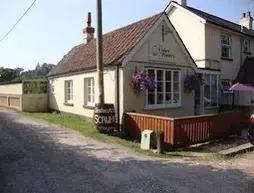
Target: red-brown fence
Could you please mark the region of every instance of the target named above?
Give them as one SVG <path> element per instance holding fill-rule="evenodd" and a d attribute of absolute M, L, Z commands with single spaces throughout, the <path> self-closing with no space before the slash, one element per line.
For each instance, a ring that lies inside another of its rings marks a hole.
<path fill-rule="evenodd" d="M 190 117 L 172 118 L 141 114 L 135 113 L 125 113 L 124 118 L 124 126 L 127 133 L 131 138 L 140 139 L 141 133 L 142 131 L 147 129 L 155 131 L 164 131 L 164 139 L 165 143 L 172 145 L 182 146 L 204 142 L 214 139 L 221 138 L 229 135 L 238 133 L 241 129 L 240 130 L 240 125 L 243 119 L 241 112 L 226 112 L 214 115 L 194 116 Z"/>

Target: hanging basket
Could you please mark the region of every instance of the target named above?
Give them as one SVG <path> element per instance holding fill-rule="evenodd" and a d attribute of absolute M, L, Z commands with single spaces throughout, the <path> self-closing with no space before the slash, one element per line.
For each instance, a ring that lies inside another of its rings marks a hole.
<path fill-rule="evenodd" d="M 186 75 L 184 82 L 184 88 L 185 92 L 189 93 L 193 91 L 193 90 L 197 90 L 201 88 L 200 87 L 202 84 L 202 80 L 200 76 L 196 74 L 192 75 Z"/>
<path fill-rule="evenodd" d="M 139 93 L 140 92 L 147 90 L 154 90 L 156 86 L 156 83 L 152 77 L 144 70 L 137 70 L 139 71 L 135 71 L 135 73 L 133 75 L 131 80 L 131 84 L 134 90 Z"/>

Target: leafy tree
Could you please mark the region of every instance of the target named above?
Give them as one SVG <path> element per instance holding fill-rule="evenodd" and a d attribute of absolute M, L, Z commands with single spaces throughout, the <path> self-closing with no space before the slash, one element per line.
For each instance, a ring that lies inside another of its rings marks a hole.
<path fill-rule="evenodd" d="M 33 79 L 41 79 L 46 78 L 46 76 L 49 72 L 54 66 L 55 65 L 51 64 L 44 63 L 41 65 L 38 63 L 35 68 L 34 70 L 30 70 L 26 71 L 25 72 L 23 68 L 18 68 L 12 69 L 8 68 L 0 67 L 0 82 L 5 82 L 22 80 Z"/>

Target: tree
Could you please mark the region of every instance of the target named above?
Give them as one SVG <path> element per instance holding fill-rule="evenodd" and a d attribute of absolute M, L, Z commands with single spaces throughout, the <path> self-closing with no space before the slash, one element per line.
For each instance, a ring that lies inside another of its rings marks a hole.
<path fill-rule="evenodd" d="M 19 79 L 17 78 L 21 76 L 20 75 L 23 70 L 22 68 L 18 68 L 14 69 L 6 68 L 1 67 L 0 70 L 0 82 L 5 82 L 12 81 L 16 79 Z"/>
<path fill-rule="evenodd" d="M 5 82 L 22 80 L 33 79 L 41 79 L 46 78 L 46 76 L 49 72 L 55 65 L 51 64 L 44 63 L 41 65 L 38 63 L 35 68 L 34 70 L 30 70 L 26 71 L 25 72 L 23 68 L 18 68 L 12 69 L 8 68 L 0 67 L 0 82 Z"/>

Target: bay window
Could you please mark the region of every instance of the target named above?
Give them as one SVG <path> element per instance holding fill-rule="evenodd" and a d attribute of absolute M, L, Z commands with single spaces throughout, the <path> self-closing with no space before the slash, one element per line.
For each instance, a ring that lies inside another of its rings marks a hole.
<path fill-rule="evenodd" d="M 203 75 L 204 85 L 204 106 L 207 107 L 217 107 L 218 105 L 218 75 L 214 74 L 205 74 Z"/>
<path fill-rule="evenodd" d="M 156 69 L 147 69 L 148 74 L 155 80 L 156 84 L 156 88 L 153 90 L 148 90 L 146 99 L 147 97 L 146 103 L 147 107 L 153 107 L 158 108 L 179 106 L 180 104 L 180 71 L 176 70 Z"/>

